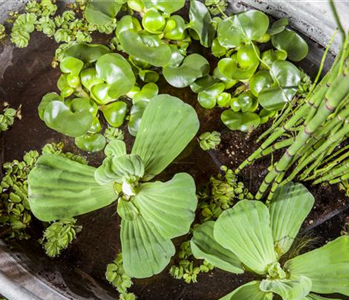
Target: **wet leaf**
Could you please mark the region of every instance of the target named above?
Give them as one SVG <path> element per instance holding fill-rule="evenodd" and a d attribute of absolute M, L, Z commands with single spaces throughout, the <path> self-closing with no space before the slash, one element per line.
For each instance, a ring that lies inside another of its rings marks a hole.
<path fill-rule="evenodd" d="M 210 13 L 205 5 L 199 1 L 191 0 L 190 3 L 189 17 L 190 19 L 189 27 L 196 32 L 200 40 L 200 43 L 205 47 L 210 47 L 215 34 L 215 30 L 213 26 L 211 17 Z"/>
<path fill-rule="evenodd" d="M 293 61 L 299 61 L 303 59 L 307 56 L 309 49 L 307 42 L 298 34 L 292 30 L 286 29 L 285 30 L 277 34 L 272 37 L 272 43 L 275 48 L 286 51 L 289 59 Z"/>
<path fill-rule="evenodd" d="M 227 110 L 222 113 L 221 118 L 222 122 L 231 130 L 239 130 L 243 132 L 247 132 L 252 128 L 257 128 L 260 123 L 260 119 L 258 115 L 254 113 L 250 112 L 243 113 L 241 112 L 235 112 L 232 110 Z"/>
<path fill-rule="evenodd" d="M 113 126 L 114 127 L 120 127 L 123 123 L 125 119 L 127 111 L 127 105 L 125 102 L 121 101 L 117 101 L 110 104 L 101 107 L 101 110 L 103 114 L 109 125 Z"/>
<path fill-rule="evenodd" d="M 97 133 L 95 134 L 86 134 L 82 136 L 75 138 L 75 144 L 81 149 L 88 152 L 97 152 L 103 150 L 106 144 L 106 140 L 102 134 Z"/>
<path fill-rule="evenodd" d="M 228 48 L 234 48 L 248 42 L 259 40 L 267 32 L 269 25 L 269 20 L 267 16 L 262 12 L 254 10 L 249 10 L 249 11 L 238 14 L 228 18 L 224 20 L 219 24 L 217 34 L 218 32 L 218 39 L 221 45 Z"/>
<path fill-rule="evenodd" d="M 188 86 L 195 82 L 194 81 L 209 74 L 210 68 L 209 62 L 202 56 L 198 54 L 191 54 L 185 58 L 182 64 L 178 67 L 174 67 L 170 66 L 164 67 L 163 74 L 168 83 L 175 87 L 179 88 L 183 88 Z"/>

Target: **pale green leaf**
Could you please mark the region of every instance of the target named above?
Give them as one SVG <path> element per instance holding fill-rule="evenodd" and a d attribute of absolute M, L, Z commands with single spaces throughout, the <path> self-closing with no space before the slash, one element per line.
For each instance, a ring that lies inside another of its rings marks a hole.
<path fill-rule="evenodd" d="M 280 295 L 282 299 L 293 300 L 303 300 L 309 293 L 311 289 L 312 283 L 310 279 L 304 276 L 302 276 L 296 279 L 286 279 L 272 280 L 266 279 L 262 281 L 260 285 L 260 289 L 265 292 L 271 292 Z"/>
<path fill-rule="evenodd" d="M 125 271 L 130 277 L 141 278 L 145 278 L 160 273 L 168 264 L 171 258 L 175 253 L 175 248 L 171 240 L 163 237 L 158 231 L 157 226 L 146 220 L 141 216 L 140 216 L 132 221 L 128 221 L 122 218 L 121 229 L 121 239 L 123 258 L 123 264 Z"/>
<path fill-rule="evenodd" d="M 160 95 L 153 98 L 146 107 L 134 145 L 132 150 L 132 154 L 138 154 L 142 159 L 145 165 L 146 176 L 145 180 L 150 179 L 161 172 L 180 154 L 193 138 L 199 129 L 199 121 L 196 113 L 194 109 L 179 99 L 168 95 Z"/>
<path fill-rule="evenodd" d="M 195 217 L 195 211 L 197 206 L 196 187 L 193 179 L 188 173 L 178 173 L 170 181 L 163 183 L 158 181 L 149 183 L 142 184 L 140 190 L 136 196 L 134 201 L 144 219 L 154 224 L 161 235 L 169 239 L 171 239 L 182 235 L 188 233 L 191 224 Z"/>
<path fill-rule="evenodd" d="M 293 242 L 296 237 L 301 226 L 314 204 L 314 198 L 310 192 L 300 183 L 290 183 L 277 189 L 273 197 L 269 210 L 270 211 L 271 225 L 274 241 L 276 251 L 280 257 L 288 251 L 292 245 Z"/>
<path fill-rule="evenodd" d="M 214 237 L 223 247 L 235 253 L 242 263 L 257 274 L 266 274 L 266 270 L 269 265 L 276 262 L 277 258 L 274 249 L 272 233 L 270 226 L 270 218 L 268 209 L 261 201 L 255 201 L 241 200 L 234 207 L 223 212 L 216 222 L 214 230 Z"/>
<path fill-rule="evenodd" d="M 112 140 L 106 147 L 104 151 L 105 155 L 108 156 L 114 156 L 118 157 L 119 156 L 126 155 L 126 143 L 120 140 Z"/>
<path fill-rule="evenodd" d="M 77 216 L 83 214 L 96 210 L 109 205 L 117 199 L 117 193 L 115 192 L 112 184 L 101 186 L 95 181 L 94 176 L 95 168 L 75 162 L 61 156 L 49 154 L 45 154 L 39 158 L 34 169 L 30 172 L 29 179 L 29 201 L 32 212 L 40 221 L 50 221 Z"/>
<path fill-rule="evenodd" d="M 110 156 L 105 159 L 100 167 L 98 167 L 95 173 L 95 178 L 97 182 L 101 184 L 105 184 L 115 182 L 122 183 L 125 181 L 129 183 L 136 182 L 143 177 L 144 173 L 144 165 L 142 159 L 138 155 L 134 155 L 130 155 L 114 156 Z"/>
<path fill-rule="evenodd" d="M 193 234 L 193 238 L 191 240 L 191 249 L 194 256 L 198 259 L 204 259 L 214 266 L 226 271 L 237 274 L 241 274 L 245 271 L 242 268 L 241 263 L 235 254 L 228 250 L 222 247 L 214 238 L 214 221 L 208 221 L 196 228 Z"/>
<path fill-rule="evenodd" d="M 238 288 L 231 293 L 220 299 L 221 300 L 270 300 L 274 299 L 272 293 L 266 293 L 261 291 L 259 287 L 260 283 L 259 281 L 252 281 Z"/>
<path fill-rule="evenodd" d="M 349 236 L 342 236 L 320 248 L 301 255 L 290 260 L 285 265 L 285 270 L 288 270 L 293 277 L 302 276 L 306 276 L 312 280 L 312 287 L 311 291 L 314 292 L 326 294 L 339 293 L 349 296 Z"/>

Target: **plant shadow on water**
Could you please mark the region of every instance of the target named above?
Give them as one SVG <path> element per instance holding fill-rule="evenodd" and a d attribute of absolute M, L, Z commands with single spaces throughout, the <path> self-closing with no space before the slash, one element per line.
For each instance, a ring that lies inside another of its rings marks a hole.
<path fill-rule="evenodd" d="M 22 50 L 10 48 L 10 45 L 0 45 L 0 67 L 5 68 L 0 71 L 0 103 L 7 101 L 14 107 L 22 106 L 23 119 L 15 123 L 10 131 L 3 133 L 0 142 L 0 163 L 21 158 L 25 151 L 33 149 L 39 150 L 46 144 L 52 142 L 63 142 L 67 151 L 78 152 L 72 140 L 48 128 L 39 118 L 37 108 L 43 95 L 49 91 L 57 91 L 56 82 L 60 73 L 58 69 L 51 68 L 51 62 L 56 45 L 54 41 L 35 33 L 28 48 Z M 105 274 L 106 265 L 112 261 L 121 250 L 119 237 L 120 219 L 116 212 L 116 205 L 105 208 L 77 218 L 79 222 L 84 228 L 74 243 L 61 257 L 53 260 L 47 258 L 41 246 L 35 242 L 42 234 L 43 228 L 40 222 L 34 222 L 31 233 L 33 240 L 12 243 L 15 250 L 28 256 L 33 263 L 32 271 L 41 276 L 59 290 L 69 290 L 88 299 L 110 299 L 117 298 L 118 294 L 106 281 Z M 216 175 L 219 171 L 219 162 L 233 169 L 258 147 L 254 142 L 266 126 L 260 126 L 247 140 L 245 134 L 238 132 L 230 132 L 220 121 L 220 109 L 207 110 L 200 107 L 196 99 L 196 95 L 188 88 L 178 89 L 171 87 L 161 78 L 159 84 L 160 92 L 176 96 L 195 107 L 199 117 L 201 126 L 199 134 L 208 131 L 216 130 L 222 132 L 222 142 L 218 149 L 210 153 L 201 150 L 195 139 L 174 163 L 163 172 L 158 180 L 168 180 L 175 174 L 182 171 L 189 172 L 195 179 L 198 186 L 207 182 L 211 175 Z M 217 299 L 243 284 L 254 279 L 251 274 L 233 275 L 216 269 L 208 275 L 200 275 L 198 283 L 189 285 L 170 276 L 168 267 L 164 272 L 151 278 L 142 280 L 134 280 L 133 292 L 142 300 L 172 299 L 205 300 Z M 334 186 L 309 188 L 317 200 L 316 205 L 305 224 L 304 228 L 314 225 L 319 225 L 326 216 L 333 212 L 339 211 L 349 203 L 344 193 Z M 253 166 L 246 169 L 240 176 L 253 193 L 259 185 L 269 162 L 267 158 L 256 162 Z M 337 237 L 345 218 L 345 212 L 315 228 L 315 234 L 321 237 L 320 244 Z M 89 164 L 98 165 L 104 158 L 102 153 L 88 155 Z M 313 75 L 316 71 L 316 64 L 305 61 L 302 66 Z M 132 146 L 133 140 L 124 125 L 125 140 L 128 146 Z M 203 54 L 214 66 L 217 62 L 206 50 Z M 181 238 L 174 241 L 176 246 L 180 246 Z M 61 275 L 65 282 L 58 280 Z M 200 52 L 198 47 L 194 52 Z"/>

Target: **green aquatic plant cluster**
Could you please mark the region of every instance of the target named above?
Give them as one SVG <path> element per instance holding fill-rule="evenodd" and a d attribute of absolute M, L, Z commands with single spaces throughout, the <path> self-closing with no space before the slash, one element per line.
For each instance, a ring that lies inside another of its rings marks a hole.
<path fill-rule="evenodd" d="M 1 180 L 0 185 L 1 192 L 0 201 L 0 224 L 4 229 L 4 233 L 0 234 L 9 239 L 29 239 L 28 229 L 32 220 L 32 215 L 28 199 L 28 177 L 36 162 L 40 156 L 40 152 L 32 150 L 26 153 L 21 161 L 17 160 L 3 164 L 4 175 Z M 56 144 L 52 143 L 44 146 L 42 150 L 42 154 L 52 154 L 64 157 L 82 164 L 87 164 L 86 158 L 69 152 L 63 152 L 64 145 L 62 143 Z"/>
<path fill-rule="evenodd" d="M 201 224 L 208 221 L 215 221 L 225 210 L 230 208 L 236 203 L 241 200 L 246 199 L 252 200 L 253 196 L 244 185 L 237 177 L 233 171 L 225 166 L 221 166 L 221 172 L 215 177 L 211 177 L 209 183 L 201 188 L 198 193 L 198 201 L 197 218 L 192 225 L 191 233 Z M 194 258 L 190 243 L 190 239 L 186 241 L 181 243 L 180 248 L 176 256 L 177 262 L 175 265 L 171 266 L 170 273 L 174 278 L 183 280 L 187 283 L 197 283 L 199 273 L 208 273 L 215 267 L 206 260 L 201 262 Z"/>
<path fill-rule="evenodd" d="M 285 300 L 296 299 L 302 300 L 309 299 L 329 299 L 315 295 L 339 293 L 349 296 L 348 276 L 349 258 L 349 236 L 342 236 L 322 247 L 304 254 L 299 255 L 284 262 L 282 258 L 290 249 L 303 222 L 309 213 L 314 204 L 314 198 L 303 185 L 290 183 L 277 190 L 269 207 L 259 201 L 252 201 L 243 200 L 221 214 L 217 220 L 206 222 L 198 227 L 194 232 L 191 242 L 192 252 L 196 258 L 205 259 L 216 267 L 228 272 L 236 274 L 241 274 L 247 271 L 255 273 L 263 278 L 243 285 L 221 299 L 228 300 L 272 299 L 277 295 Z"/>
<path fill-rule="evenodd" d="M 27 239 L 30 237 L 27 232 L 27 231 L 32 219 L 28 198 L 28 176 L 39 156 L 38 151 L 30 151 L 25 154 L 22 161 L 15 160 L 11 162 L 4 163 L 3 167 L 4 175 L 1 180 L 0 187 L 1 191 L 0 202 L 0 225 L 4 226 L 6 230 L 4 234 L 6 238 L 13 239 L 13 238 L 20 239 Z"/>
<path fill-rule="evenodd" d="M 219 132 L 215 131 L 211 132 L 206 132 L 200 135 L 199 138 L 199 143 L 201 148 L 205 151 L 212 150 L 216 149 L 221 142 L 221 135 Z"/>
<path fill-rule="evenodd" d="M 44 155 L 39 158 L 29 177 L 29 201 L 32 212 L 40 221 L 51 221 L 73 217 L 96 210 L 117 202 L 117 212 L 121 218 L 121 231 L 120 235 L 122 248 L 124 269 L 129 276 L 139 278 L 149 277 L 162 271 L 176 252 L 171 239 L 187 233 L 194 218 L 197 204 L 195 182 L 188 173 L 178 173 L 168 182 L 150 182 L 154 177 L 162 172 L 182 151 L 194 137 L 199 128 L 199 121 L 194 109 L 177 98 L 167 95 L 159 95 L 151 100 L 145 109 L 136 139 L 130 155 L 126 153 L 126 144 L 121 140 L 112 140 L 105 149 L 106 158 L 101 166 L 97 168 L 86 166 L 56 155 Z"/>
<path fill-rule="evenodd" d="M 5 26 L 1 24 L 0 25 L 0 41 L 6 37 L 7 36 Z"/>
<path fill-rule="evenodd" d="M 7 103 L 2 113 L 0 115 L 0 133 L 4 131 L 6 131 L 13 125 L 16 118 L 21 118 L 21 112 L 20 107 L 18 110 L 8 107 Z"/>
<path fill-rule="evenodd" d="M 257 199 L 261 199 L 271 185 L 271 192 L 269 198 L 279 185 L 283 186 L 296 178 L 302 181 L 311 180 L 316 184 L 326 181 L 333 183 L 339 183 L 347 178 L 348 169 L 346 165 L 347 153 L 343 154 L 341 149 L 336 152 L 335 149 L 346 140 L 349 132 L 348 121 L 349 67 L 349 52 L 348 35 L 345 40 L 332 66 L 323 78 L 318 82 L 323 67 L 321 67 L 314 86 L 308 94 L 304 101 L 294 109 L 290 106 L 286 108 L 284 113 L 278 119 L 271 128 L 261 135 L 258 141 L 264 139 L 262 145 L 246 160 L 237 168 L 237 173 L 258 159 L 271 154 L 280 149 L 286 149 L 283 155 L 277 162 L 273 162 L 256 196 Z M 323 61 L 326 57 L 329 47 L 325 53 Z M 287 117 L 288 112 L 292 112 L 291 116 Z M 348 148 L 344 147 L 344 151 Z"/>
<path fill-rule="evenodd" d="M 107 265 L 106 275 L 106 279 L 115 287 L 120 294 L 120 300 L 135 300 L 136 298 L 134 294 L 132 293 L 128 293 L 128 289 L 132 286 L 133 283 L 131 279 L 126 273 L 123 266 L 122 253 L 118 254 L 116 259 L 112 263 Z"/>
<path fill-rule="evenodd" d="M 76 219 L 72 218 L 68 219 L 62 219 L 49 225 L 45 230 L 42 239 L 39 240 L 45 250 L 47 256 L 52 257 L 56 257 L 60 255 L 62 251 L 66 249 L 72 242 L 76 237 L 78 233 L 82 231 L 82 226 L 76 225 Z"/>
<path fill-rule="evenodd" d="M 12 13 L 12 17 L 9 21 L 13 22 L 13 25 L 10 36 L 11 40 L 17 47 L 22 48 L 27 47 L 30 41 L 31 34 L 35 31 L 41 32 L 50 38 L 54 38 L 57 43 L 70 43 L 75 41 L 83 43 L 84 42 L 88 43 L 92 42 L 91 33 L 99 29 L 95 26 L 90 24 L 80 15 L 85 6 L 84 1 L 78 1 L 69 9 L 60 14 L 57 13 L 58 8 L 54 0 L 42 0 L 39 2 L 35 0 L 31 0 L 26 4 L 24 13 Z"/>

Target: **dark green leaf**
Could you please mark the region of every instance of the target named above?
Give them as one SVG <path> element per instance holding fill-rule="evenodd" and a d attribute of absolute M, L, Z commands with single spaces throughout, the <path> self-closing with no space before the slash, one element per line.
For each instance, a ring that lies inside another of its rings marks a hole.
<path fill-rule="evenodd" d="M 258 115 L 254 113 L 250 112 L 243 113 L 241 112 L 236 112 L 232 110 L 226 110 L 222 113 L 221 118 L 222 122 L 231 130 L 239 130 L 243 132 L 248 132 L 252 127 L 252 129 L 257 127 L 260 123 L 260 119 Z"/>

